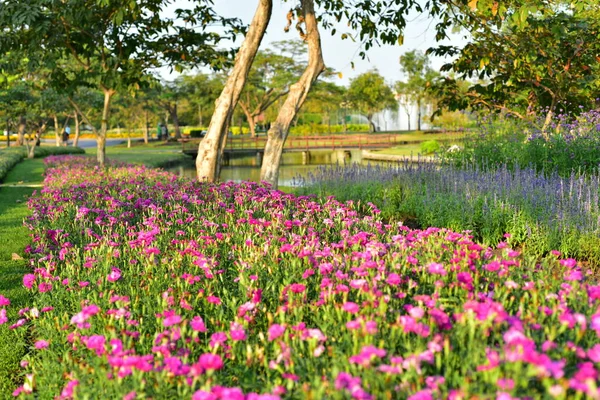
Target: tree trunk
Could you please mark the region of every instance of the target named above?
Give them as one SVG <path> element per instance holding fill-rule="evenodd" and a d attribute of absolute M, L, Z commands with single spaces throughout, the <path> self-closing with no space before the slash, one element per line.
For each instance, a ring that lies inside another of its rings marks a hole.
<path fill-rule="evenodd" d="M 171 116 L 173 122 L 175 134 L 175 139 L 181 139 L 181 133 L 178 118 L 178 110 L 176 102 L 172 108 L 170 108 Z"/>
<path fill-rule="evenodd" d="M 407 119 L 408 131 L 412 130 L 411 129 L 411 116 L 407 111 L 406 116 L 407 114 Z"/>
<path fill-rule="evenodd" d="M 145 110 L 145 120 L 144 118 L 145 123 L 143 133 L 144 144 L 148 144 L 149 140 L 149 133 L 148 116 L 148 112 L 149 111 Z"/>
<path fill-rule="evenodd" d="M 200 142 L 196 162 L 197 176 L 199 180 L 213 182 L 217 179 L 217 170 L 218 154 L 227 133 L 227 125 L 231 118 L 247 79 L 248 74 L 265 32 L 271 16 L 272 8 L 272 0 L 259 0 L 258 6 L 244 41 L 237 53 L 234 66 L 218 99 L 205 138 Z"/>
<path fill-rule="evenodd" d="M 19 118 L 18 129 L 18 135 L 16 144 L 17 146 L 21 146 L 24 144 L 25 138 L 26 121 L 25 116 L 21 115 Z"/>
<path fill-rule="evenodd" d="M 548 127 L 551 123 L 554 115 L 554 110 L 556 106 L 557 101 L 556 96 L 553 96 L 552 99 L 550 107 L 546 115 L 546 117 L 544 123 L 542 127 L 541 132 L 543 136 L 547 141 L 548 137 L 549 139 L 547 131 Z"/>
<path fill-rule="evenodd" d="M 78 145 L 79 138 L 80 134 L 80 126 L 79 115 L 76 111 L 74 114 L 75 130 L 75 135 L 73 143 L 73 147 L 77 147 Z"/>
<path fill-rule="evenodd" d="M 303 74 L 297 82 L 291 86 L 285 101 L 279 112 L 276 120 L 269 130 L 261 171 L 261 181 L 266 181 L 277 189 L 280 163 L 284 145 L 289 133 L 290 126 L 305 101 L 311 87 L 321 73 L 325 68 L 322 53 L 318 24 L 314 11 L 314 0 L 302 0 L 301 4 L 306 30 L 305 40 L 308 44 L 308 64 Z"/>
<path fill-rule="evenodd" d="M 106 140 L 110 110 L 110 102 L 114 91 L 110 89 L 104 89 L 104 103 L 102 115 L 101 128 L 97 135 L 97 160 L 100 165 L 103 166 L 105 165 Z"/>
<path fill-rule="evenodd" d="M 218 155 L 217 170 L 216 174 L 217 178 L 220 176 L 223 160 L 223 156 L 226 145 L 228 138 L 229 134 L 225 135 L 225 136 L 221 142 L 221 145 L 219 149 Z M 225 129 L 227 133 L 228 132 L 229 132 L 229 128 L 231 124 L 231 119 L 227 124 Z"/>
<path fill-rule="evenodd" d="M 417 102 L 417 130 L 420 131 L 421 131 L 421 99 L 418 99 Z"/>
<path fill-rule="evenodd" d="M 39 128 L 37 132 L 34 136 L 33 141 L 29 143 L 28 154 L 28 158 L 32 160 L 35 156 L 35 149 L 37 145 L 37 141 L 40 140 L 42 134 L 45 130 L 48 122 L 44 122 Z"/>
<path fill-rule="evenodd" d="M 373 115 L 369 114 L 367 117 L 369 125 L 369 133 L 371 133 L 375 132 L 375 125 L 373 121 Z"/>
<path fill-rule="evenodd" d="M 256 125 L 254 116 L 250 114 L 246 114 L 247 120 L 248 122 L 251 135 L 252 138 L 255 138 L 257 136 L 256 131 Z"/>
<path fill-rule="evenodd" d="M 61 146 L 61 141 L 62 141 L 60 129 L 57 115 L 53 115 L 54 124 L 55 134 L 55 138 L 56 146 L 59 147 Z"/>

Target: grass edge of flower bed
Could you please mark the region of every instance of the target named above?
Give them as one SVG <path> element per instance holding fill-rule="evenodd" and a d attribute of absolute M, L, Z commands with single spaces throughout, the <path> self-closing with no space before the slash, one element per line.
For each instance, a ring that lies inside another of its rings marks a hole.
<path fill-rule="evenodd" d="M 22 224 L 23 218 L 29 214 L 26 200 L 35 191 L 31 187 L 1 187 L 0 192 L 0 246 L 2 250 L 0 254 L 0 293 L 11 299 L 12 303 L 7 310 L 9 314 L 16 314 L 18 309 L 26 306 L 31 296 L 22 284 L 22 276 L 29 270 L 26 259 L 11 260 L 13 253 L 23 256 L 23 250 L 30 240 L 29 231 Z M 8 324 L 0 325 L 0 398 L 9 398 L 13 390 L 18 386 L 20 378 L 20 370 L 19 363 L 28 350 L 27 333 L 10 330 Z M 5 183 L 15 183 L 25 181 L 29 183 L 41 183 L 44 169 L 43 160 L 39 159 L 26 159 L 15 165 L 6 176 Z"/>

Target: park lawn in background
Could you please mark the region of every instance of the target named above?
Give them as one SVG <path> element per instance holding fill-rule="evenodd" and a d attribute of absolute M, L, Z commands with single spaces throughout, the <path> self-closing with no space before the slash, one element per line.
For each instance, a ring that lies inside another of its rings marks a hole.
<path fill-rule="evenodd" d="M 0 293 L 11 300 L 11 304 L 7 309 L 8 318 L 16 318 L 17 311 L 31 302 L 30 293 L 26 291 L 22 283 L 22 278 L 29 270 L 26 259 L 12 260 L 13 253 L 23 257 L 23 251 L 30 241 L 29 231 L 23 226 L 23 220 L 29 213 L 27 205 L 27 198 L 36 190 L 31 187 L 6 187 L 0 187 Z M 10 330 L 8 324 L 0 325 L 0 398 L 8 398 L 20 382 L 20 370 L 19 363 L 28 350 L 27 331 Z M 6 177 L 4 184 L 27 185 L 41 184 L 44 167 L 42 158 L 23 161 L 15 166 Z"/>
<path fill-rule="evenodd" d="M 163 167 L 185 161 L 189 161 L 191 157 L 181 153 L 182 145 L 177 143 L 169 144 L 162 142 L 152 142 L 148 144 L 139 143 L 133 144 L 131 148 L 127 148 L 126 145 L 111 146 L 106 148 L 106 155 L 107 159 L 133 164 L 139 164 L 154 168 Z M 86 149 L 86 153 L 94 157 L 96 156 L 97 148 Z"/>
<path fill-rule="evenodd" d="M 385 149 L 379 150 L 374 150 L 373 153 L 388 155 L 412 156 L 414 156 L 421 154 L 420 148 L 420 144 L 414 143 L 415 144 L 410 144 L 397 146 Z"/>

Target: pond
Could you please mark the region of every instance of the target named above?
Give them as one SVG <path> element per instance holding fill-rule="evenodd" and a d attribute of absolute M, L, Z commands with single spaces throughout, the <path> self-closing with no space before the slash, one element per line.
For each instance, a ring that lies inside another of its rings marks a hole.
<path fill-rule="evenodd" d="M 280 168 L 278 186 L 293 186 L 293 179 L 300 175 L 305 176 L 311 171 L 322 165 L 328 165 L 335 164 L 373 162 L 362 159 L 362 150 L 337 150 L 333 151 L 311 151 L 309 158 L 302 152 L 288 152 L 283 154 Z M 230 158 L 228 164 L 222 167 L 220 179 L 224 181 L 232 180 L 237 182 L 242 181 L 253 181 L 258 182 L 260 179 L 260 161 L 256 156 L 244 155 L 237 155 Z M 195 179 L 196 173 L 194 162 L 190 160 L 191 162 L 169 168 L 168 170 L 180 176 Z"/>

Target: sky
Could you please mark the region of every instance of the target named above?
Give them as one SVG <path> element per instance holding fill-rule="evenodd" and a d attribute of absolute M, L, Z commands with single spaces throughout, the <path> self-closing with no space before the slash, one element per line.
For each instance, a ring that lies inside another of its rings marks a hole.
<path fill-rule="evenodd" d="M 399 59 L 402 54 L 411 50 L 416 49 L 424 51 L 436 44 L 435 37 L 434 21 L 422 15 L 409 15 L 403 45 L 375 47 L 367 52 L 367 59 L 363 60 L 359 55 L 360 45 L 347 39 L 341 40 L 340 33 L 349 30 L 344 26 L 338 27 L 336 35 L 332 36 L 329 31 L 321 30 L 323 54 L 326 66 L 332 68 L 337 72 L 341 73 L 341 78 L 336 78 L 335 83 L 346 86 L 352 78 L 371 69 L 376 68 L 385 78 L 387 82 L 391 84 L 404 78 L 400 71 Z M 298 38 L 297 32 L 293 28 L 287 33 L 283 32 L 287 22 L 286 17 L 290 7 L 290 3 L 285 3 L 279 0 L 274 0 L 273 11 L 270 23 L 265 36 L 261 45 L 261 49 L 268 48 L 270 43 L 277 41 L 294 39 Z M 246 25 L 250 23 L 256 9 L 257 0 L 215 0 L 215 10 L 221 15 L 229 17 L 239 17 Z M 467 42 L 462 35 L 453 35 L 451 41 L 442 42 L 463 45 Z M 177 0 L 168 8 L 172 10 L 185 7 L 188 3 L 184 0 Z M 437 69 L 449 60 L 438 58 L 431 58 L 433 68 Z M 161 73 L 165 78 L 170 79 L 175 78 L 176 74 L 169 74 L 165 69 Z"/>

